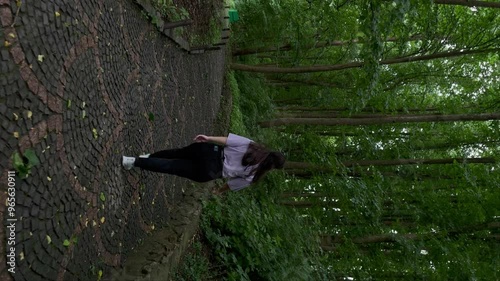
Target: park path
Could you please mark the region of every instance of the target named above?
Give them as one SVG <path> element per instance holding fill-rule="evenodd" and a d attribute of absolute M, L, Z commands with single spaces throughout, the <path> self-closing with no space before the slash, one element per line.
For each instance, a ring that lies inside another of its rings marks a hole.
<path fill-rule="evenodd" d="M 1 117 L 0 202 L 6 202 L 8 171 L 13 170 L 12 155 L 32 150 L 40 160 L 26 180 L 15 180 L 15 212 L 11 218 L 4 204 L 0 204 L 0 217 L 4 223 L 0 233 L 0 280 L 103 280 L 109 278 L 109 272 L 122 266 L 128 255 L 149 234 L 169 225 L 175 205 L 186 197 L 183 191 L 193 187 L 181 178 L 134 170 L 126 172 L 120 165 L 121 155 L 136 155 L 169 147 L 188 144 L 195 134 L 211 132 L 219 108 L 224 70 L 224 48 L 197 55 L 188 54 L 157 31 L 134 1 L 120 0 L 76 0 L 30 1 L 0 0 L 1 37 L 0 112 Z M 10 275 L 5 259 L 9 249 L 5 247 L 10 233 L 7 226 L 12 218 L 16 219 L 15 226 L 16 274 Z"/>

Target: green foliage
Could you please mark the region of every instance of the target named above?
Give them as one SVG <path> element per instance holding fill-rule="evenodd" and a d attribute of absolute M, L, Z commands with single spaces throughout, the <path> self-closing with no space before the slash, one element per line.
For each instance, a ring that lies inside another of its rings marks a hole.
<path fill-rule="evenodd" d="M 24 155 L 20 155 L 20 154 L 16 152 L 13 156 L 13 162 L 14 168 L 17 172 L 18 176 L 23 179 L 28 177 L 28 176 L 31 172 L 32 168 L 39 164 L 39 160 L 34 151 L 30 149 L 27 149 L 24 153 Z"/>
<path fill-rule="evenodd" d="M 209 28 L 205 32 L 201 34 L 197 33 L 191 34 L 190 39 L 190 43 L 194 46 L 212 45 L 220 42 L 222 34 L 222 25 L 220 19 L 221 15 L 217 15 L 210 19 L 209 24 Z"/>
<path fill-rule="evenodd" d="M 233 107 L 231 117 L 231 131 L 238 134 L 245 135 L 259 135 L 259 130 L 256 125 L 258 121 L 263 120 L 270 117 L 272 113 L 272 108 L 270 95 L 270 91 L 263 83 L 261 79 L 256 79 L 250 75 L 243 73 L 236 73 L 230 70 L 227 75 L 231 91 Z"/>
<path fill-rule="evenodd" d="M 151 112 L 149 112 L 148 115 L 148 121 L 153 122 L 154 122 L 155 118 L 155 115 Z"/>
<path fill-rule="evenodd" d="M 209 261 L 206 256 L 202 252 L 202 244 L 198 241 L 191 246 L 193 250 L 185 255 L 180 266 L 175 275 L 173 279 L 175 281 L 181 281 L 204 280 L 209 280 L 210 278 L 211 272 L 209 268 Z"/>
<path fill-rule="evenodd" d="M 219 260 L 227 267 L 227 280 L 318 280 L 312 266 L 315 260 L 315 241 L 310 230 L 303 228 L 304 220 L 294 214 L 275 205 L 265 197 L 253 197 L 243 191 L 236 194 L 229 194 L 225 201 L 215 200 L 208 202 L 204 209 L 202 220 L 202 226 L 207 238 L 214 248 Z"/>
<path fill-rule="evenodd" d="M 192 10 L 203 9 L 213 13 L 210 18 L 203 19 L 204 15 L 197 15 L 199 18 L 191 18 L 195 21 L 200 21 L 197 26 L 193 25 L 190 27 L 178 27 L 173 30 L 177 36 L 182 36 L 193 46 L 202 46 L 214 44 L 219 42 L 221 37 L 222 24 L 221 20 L 222 16 L 219 11 L 221 9 L 220 2 L 214 1 L 205 1 L 202 3 L 193 4 L 193 6 L 183 7 L 176 5 L 173 0 L 152 0 L 152 4 L 162 17 L 166 19 L 167 22 L 175 22 L 188 19 L 193 16 L 186 8 Z M 149 15 L 153 24 L 157 25 L 159 21 L 156 15 Z M 202 7 L 198 7 L 199 4 Z"/>
<path fill-rule="evenodd" d="M 257 122 L 270 117 L 272 107 L 269 89 L 263 84 L 262 79 L 256 79 L 247 73 L 236 72 L 235 77 L 239 90 L 240 96 L 238 101 L 243 123 L 250 135 L 256 134 L 258 130 L 256 126 Z"/>
<path fill-rule="evenodd" d="M 189 18 L 189 14 L 186 10 L 185 8 L 178 8 L 173 2 L 173 0 L 152 0 L 153 5 L 158 9 L 158 11 L 170 21 L 173 22 Z M 153 20 L 154 22 L 154 17 Z"/>
<path fill-rule="evenodd" d="M 234 75 L 234 71 L 229 71 L 226 75 L 226 79 L 228 80 L 230 91 L 231 91 L 232 101 L 231 123 L 230 130 L 236 134 L 247 135 L 247 130 L 243 122 L 243 116 L 241 110 L 241 95 L 238 83 Z"/>
<path fill-rule="evenodd" d="M 248 130 L 241 130 L 258 140 L 262 139 L 285 151 L 290 161 L 299 161 L 331 167 L 331 173 L 301 175 L 290 170 L 284 178 L 277 174 L 269 175 L 264 183 L 252 191 L 253 197 L 231 195 L 226 202 L 210 202 L 204 222 L 206 230 L 234 280 L 269 277 L 265 262 L 264 255 L 272 257 L 270 246 L 278 244 L 272 223 L 280 224 L 265 217 L 274 214 L 289 225 L 276 205 L 285 201 L 296 208 L 297 216 L 318 222 L 303 225 L 310 229 L 320 228 L 323 236 L 329 236 L 331 241 L 323 241 L 322 265 L 328 268 L 327 275 L 332 280 L 354 279 L 359 280 L 495 280 L 499 278 L 496 268 L 500 268 L 500 249 L 497 241 L 500 202 L 499 147 L 500 122 L 496 120 L 481 122 L 428 122 L 357 126 L 284 126 L 274 131 L 256 129 L 255 122 L 272 117 L 273 103 L 281 107 L 279 114 L 322 113 L 325 107 L 343 117 L 381 118 L 385 115 L 434 115 L 491 113 L 500 110 L 499 85 L 498 27 L 500 15 L 496 9 L 475 9 L 453 5 L 438 5 L 430 1 L 281 1 L 243 0 L 236 3 L 242 20 L 234 25 L 236 47 L 242 50 L 256 48 L 257 55 L 239 56 L 239 62 L 270 67 L 327 65 L 363 62 L 363 67 L 329 72 L 290 74 L 268 74 L 261 76 L 235 73 L 240 92 L 236 106 L 242 108 L 237 120 Z M 371 166 L 342 166 L 341 162 L 361 160 L 445 159 L 456 158 L 453 164 L 426 164 Z M 395 58 L 428 57 L 440 53 L 461 50 L 477 50 L 496 48 L 488 53 L 384 65 L 379 62 Z M 475 164 L 467 163 L 466 158 L 494 158 L 497 163 Z M 321 108 L 292 110 L 292 106 Z M 260 232 L 268 233 L 270 238 L 264 239 Z M 293 234 L 290 241 L 300 244 Z M 268 200 L 263 195 L 282 199 Z M 294 265 L 294 261 L 286 259 L 285 263 Z M 325 44 L 335 40 L 337 45 Z"/>

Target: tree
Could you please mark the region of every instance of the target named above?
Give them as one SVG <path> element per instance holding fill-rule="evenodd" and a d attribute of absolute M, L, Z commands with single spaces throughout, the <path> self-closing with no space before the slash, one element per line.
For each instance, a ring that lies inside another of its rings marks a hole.
<path fill-rule="evenodd" d="M 500 3 L 496 2 L 479 1 L 471 0 L 434 0 L 435 5 L 436 4 L 449 5 L 457 5 L 471 7 L 475 7 L 494 8 L 500 8 Z"/>
<path fill-rule="evenodd" d="M 288 43 L 278 47 L 265 47 L 245 49 L 237 49 L 233 52 L 233 56 L 241 56 L 255 54 L 272 52 L 283 51 L 289 51 L 294 49 L 293 44 Z M 338 46 L 344 46 L 348 45 L 353 44 L 365 43 L 365 41 L 357 39 L 352 39 L 354 40 L 344 41 L 335 40 L 324 42 L 317 42 L 311 45 L 304 46 L 301 48 L 306 49 L 312 49 L 329 47 Z M 408 38 L 404 41 L 409 41 L 420 40 L 423 38 L 421 35 L 415 35 Z M 386 42 L 396 42 L 402 40 L 394 37 L 390 37 L 385 39 Z"/>
<path fill-rule="evenodd" d="M 359 68 L 365 66 L 365 62 L 352 62 L 333 65 L 314 65 L 316 66 L 288 67 L 270 67 L 256 66 L 233 63 L 230 65 L 233 70 L 264 73 L 302 73 L 343 70 L 353 68 Z M 495 48 L 493 49 L 461 50 L 455 50 L 427 55 L 413 56 L 407 56 L 381 60 L 378 64 L 382 65 L 387 65 L 422 61 L 446 58 L 456 57 L 475 54 L 479 54 L 499 52 L 500 49 Z"/>
<path fill-rule="evenodd" d="M 349 277 L 359 280 L 424 280 L 498 279 L 499 228 L 475 227 L 498 222 L 500 176 L 498 172 L 500 121 L 499 77 L 500 73 L 498 28 L 500 17 L 496 9 L 472 9 L 429 1 L 277 1 L 254 0 L 242 2 L 248 17 L 233 28 L 248 28 L 234 34 L 236 50 L 267 53 L 263 55 L 234 57 L 236 69 L 242 64 L 246 71 L 233 72 L 246 79 L 238 79 L 240 109 L 244 121 L 251 115 L 263 121 L 260 126 L 274 129 L 258 131 L 246 121 L 247 130 L 254 130 L 269 141 L 268 145 L 282 150 L 289 160 L 283 173 L 270 173 L 259 189 L 237 196 L 252 201 L 251 208 L 236 203 L 243 215 L 221 216 L 214 220 L 226 223 L 226 229 L 242 230 L 246 233 L 262 233 L 261 221 L 251 219 L 258 210 L 273 210 L 266 217 L 279 218 L 286 214 L 306 220 L 298 227 L 330 237 L 330 243 L 310 242 L 317 249 L 334 247 L 335 251 L 317 251 L 322 261 L 311 267 L 327 271 L 325 280 L 343 280 Z M 276 249 L 279 234 L 269 233 L 259 247 Z M 219 249 L 242 248 L 241 239 Z M 252 75 L 246 72 L 249 66 L 268 75 Z M 236 235 L 218 238 L 221 243 L 241 238 Z M 263 109 L 281 105 L 274 114 Z M 265 103 L 264 97 L 273 99 L 271 107 Z M 288 224 L 271 225 L 287 230 Z M 230 209 L 214 208 L 217 214 Z M 411 41 L 415 33 L 422 37 Z M 384 38 L 399 38 L 395 42 Z M 249 19 L 255 24 L 249 27 Z"/>
<path fill-rule="evenodd" d="M 344 161 L 340 163 L 346 167 L 365 166 L 386 166 L 409 165 L 422 165 L 443 164 L 466 163 L 473 164 L 471 163 L 486 164 L 495 164 L 496 162 L 495 158 L 489 157 L 484 158 L 457 158 L 435 159 L 399 159 L 377 160 L 356 160 Z M 299 162 L 287 161 L 285 164 L 285 169 L 293 171 L 300 170 L 306 170 L 320 172 L 333 172 L 332 168 L 324 165 L 303 162 Z"/>
<path fill-rule="evenodd" d="M 327 126 L 344 125 L 351 126 L 362 125 L 385 124 L 405 123 L 426 122 L 441 122 L 464 121 L 477 121 L 500 120 L 500 113 L 486 113 L 484 114 L 460 114 L 438 115 L 433 114 L 416 116 L 406 116 L 402 115 L 398 116 L 383 117 L 377 118 L 282 118 L 266 121 L 259 122 L 259 125 L 264 128 L 285 125 L 322 125 Z"/>

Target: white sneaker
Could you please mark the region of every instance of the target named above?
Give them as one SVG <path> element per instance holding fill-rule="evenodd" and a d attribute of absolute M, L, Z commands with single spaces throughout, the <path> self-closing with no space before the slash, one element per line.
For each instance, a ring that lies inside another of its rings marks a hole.
<path fill-rule="evenodd" d="M 123 167 L 127 170 L 131 170 L 134 166 L 135 161 L 135 157 L 132 157 L 122 156 L 122 163 Z"/>
<path fill-rule="evenodd" d="M 141 158 L 149 158 L 150 154 L 144 154 L 142 155 L 138 156 Z"/>

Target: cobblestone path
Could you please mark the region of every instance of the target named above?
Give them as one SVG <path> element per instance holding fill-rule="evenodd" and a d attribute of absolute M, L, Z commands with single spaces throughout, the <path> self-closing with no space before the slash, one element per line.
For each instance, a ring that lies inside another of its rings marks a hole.
<path fill-rule="evenodd" d="M 182 198 L 182 188 L 189 188 L 187 181 L 174 177 L 135 170 L 126 172 L 120 166 L 121 154 L 133 155 L 186 144 L 198 133 L 210 133 L 218 110 L 224 69 L 224 50 L 189 56 L 156 30 L 133 1 L 119 0 L 84 0 L 20 1 L 0 0 L 1 37 L 0 84 L 1 148 L 0 171 L 0 215 L 4 224 L 0 233 L 0 280 L 100 280 L 99 275 L 121 265 L 134 246 L 149 233 L 168 224 L 168 217 L 174 203 Z M 41 162 L 33 168 L 27 180 L 15 180 L 15 214 L 11 218 L 6 208 L 8 172 L 13 170 L 12 156 L 17 152 L 22 154 L 32 150 Z M 15 236 L 15 274 L 11 275 L 5 260 L 11 246 L 5 247 L 11 234 Z M 14 232 L 9 232 L 7 219 L 17 219 Z"/>

